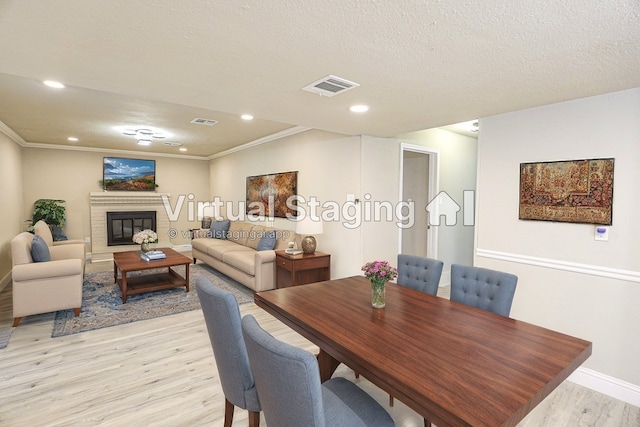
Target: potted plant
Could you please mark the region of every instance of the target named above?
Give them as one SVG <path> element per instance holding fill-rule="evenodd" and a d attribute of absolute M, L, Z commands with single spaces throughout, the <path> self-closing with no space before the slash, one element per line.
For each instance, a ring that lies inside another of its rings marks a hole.
<path fill-rule="evenodd" d="M 55 226 L 59 228 L 62 228 L 66 221 L 66 217 L 65 206 L 63 206 L 64 200 L 48 199 L 39 199 L 34 204 L 34 211 L 32 221 L 34 225 L 37 221 L 42 220 L 50 226 Z"/>

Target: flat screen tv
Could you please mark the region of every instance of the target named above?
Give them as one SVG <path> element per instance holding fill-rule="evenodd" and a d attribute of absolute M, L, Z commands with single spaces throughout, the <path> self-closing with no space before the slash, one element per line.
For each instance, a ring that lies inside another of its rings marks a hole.
<path fill-rule="evenodd" d="M 113 157 L 104 157 L 103 172 L 103 185 L 105 191 L 155 191 L 156 187 L 155 180 L 155 160 L 134 159 Z"/>

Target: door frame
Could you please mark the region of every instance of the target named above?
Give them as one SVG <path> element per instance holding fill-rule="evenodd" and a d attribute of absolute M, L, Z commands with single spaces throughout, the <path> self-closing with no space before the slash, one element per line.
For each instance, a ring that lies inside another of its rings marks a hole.
<path fill-rule="evenodd" d="M 424 154 L 429 157 L 429 179 L 427 191 L 427 199 L 430 201 L 434 199 L 438 193 L 439 189 L 439 150 L 405 142 L 400 142 L 400 149 L 399 186 L 399 195 L 398 200 L 403 201 L 404 173 L 404 154 L 406 151 Z M 429 226 L 427 234 L 427 253 L 430 258 L 438 259 L 438 227 L 433 227 Z M 398 234 L 398 253 L 402 253 L 402 233 L 403 229 L 399 227 Z M 414 206 L 415 210 L 421 209 L 426 211 L 426 206 Z"/>

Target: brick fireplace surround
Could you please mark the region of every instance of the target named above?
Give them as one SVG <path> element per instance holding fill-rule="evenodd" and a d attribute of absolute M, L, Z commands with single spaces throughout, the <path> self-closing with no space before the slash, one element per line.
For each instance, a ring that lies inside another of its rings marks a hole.
<path fill-rule="evenodd" d="M 106 217 L 107 212 L 142 211 L 156 211 L 156 231 L 159 237 L 158 246 L 170 246 L 170 240 L 168 236 L 170 224 L 163 202 L 163 195 L 166 200 L 170 200 L 169 193 L 143 192 L 90 192 L 91 234 L 91 262 L 111 260 L 114 252 L 119 252 L 139 249 L 139 245 L 134 244 L 130 245 L 107 246 L 107 234 Z"/>

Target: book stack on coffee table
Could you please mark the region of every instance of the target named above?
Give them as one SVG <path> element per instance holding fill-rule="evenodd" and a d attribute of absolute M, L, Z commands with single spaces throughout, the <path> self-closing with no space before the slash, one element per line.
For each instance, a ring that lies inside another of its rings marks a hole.
<path fill-rule="evenodd" d="M 154 250 L 145 253 L 141 253 L 141 259 L 148 261 L 164 259 L 166 259 L 166 254 L 163 252 L 159 250 Z"/>

